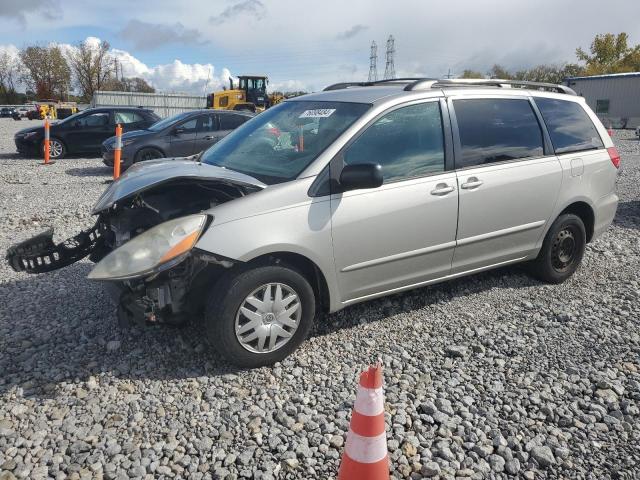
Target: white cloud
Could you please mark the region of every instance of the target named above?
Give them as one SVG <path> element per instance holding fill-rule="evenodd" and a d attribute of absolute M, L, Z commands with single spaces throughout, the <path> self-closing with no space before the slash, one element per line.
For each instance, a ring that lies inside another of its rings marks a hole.
<path fill-rule="evenodd" d="M 118 61 L 118 66 L 122 68 L 122 74 L 126 77 L 142 77 L 160 92 L 183 93 L 202 95 L 228 87 L 231 71 L 226 67 L 216 67 L 211 63 L 202 64 L 198 63 L 184 63 L 178 58 L 167 64 L 148 65 L 127 51 L 119 49 L 111 49 L 110 53 Z M 270 84 L 270 90 L 298 91 L 307 89 L 307 84 L 298 80 L 285 80 Z M 0 45 L 0 52 L 6 51 L 17 58 L 20 51 L 15 45 Z M 77 47 L 73 44 L 57 44 L 66 56 Z M 83 42 L 97 48 L 101 42 L 100 38 L 89 36 Z M 237 86 L 237 80 L 234 76 L 234 81 Z"/>

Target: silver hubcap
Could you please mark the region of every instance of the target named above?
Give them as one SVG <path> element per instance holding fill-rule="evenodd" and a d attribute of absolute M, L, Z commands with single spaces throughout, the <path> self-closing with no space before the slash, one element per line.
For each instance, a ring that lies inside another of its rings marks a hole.
<path fill-rule="evenodd" d="M 237 339 L 244 348 L 254 353 L 269 353 L 279 349 L 293 337 L 299 325 L 302 313 L 300 300 L 296 292 L 289 286 L 279 283 L 272 283 L 263 285 L 252 292 L 244 299 L 236 315 L 235 324 L 235 330 Z"/>
<path fill-rule="evenodd" d="M 62 144 L 56 141 L 54 141 L 50 140 L 50 157 L 55 158 L 61 155 L 63 150 Z"/>

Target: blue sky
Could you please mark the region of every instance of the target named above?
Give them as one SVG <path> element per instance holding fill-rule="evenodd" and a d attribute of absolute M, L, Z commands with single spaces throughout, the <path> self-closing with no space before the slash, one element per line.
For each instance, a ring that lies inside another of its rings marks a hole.
<path fill-rule="evenodd" d="M 369 47 L 372 40 L 378 42 L 378 69 L 380 77 L 384 71 L 384 45 L 389 33 L 396 38 L 395 70 L 399 76 L 442 76 L 450 70 L 455 74 L 468 67 L 486 72 L 495 62 L 511 68 L 521 68 L 543 63 L 575 61 L 574 51 L 577 46 L 587 47 L 596 33 L 627 31 L 634 43 L 640 43 L 640 2 L 625 0 L 596 1 L 556 0 L 519 1 L 515 0 L 452 1 L 438 0 L 398 0 L 394 2 L 375 0 L 315 0 L 157 0 L 152 2 L 112 0 L 0 0 L 0 49 L 19 49 L 29 44 L 53 42 L 72 45 L 91 37 L 107 40 L 124 66 L 126 75 L 142 75 L 161 90 L 198 92 L 220 86 L 227 74 L 266 73 L 275 87 L 315 90 L 333 82 L 366 79 L 369 65 Z"/>

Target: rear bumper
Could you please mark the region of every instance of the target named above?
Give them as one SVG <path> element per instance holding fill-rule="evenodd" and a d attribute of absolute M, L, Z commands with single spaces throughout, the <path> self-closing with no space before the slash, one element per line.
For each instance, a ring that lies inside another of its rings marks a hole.
<path fill-rule="evenodd" d="M 612 223 L 616 213 L 618 204 L 618 196 L 613 192 L 600 198 L 594 206 L 594 214 L 595 218 L 594 231 L 592 241 L 600 237 Z"/>

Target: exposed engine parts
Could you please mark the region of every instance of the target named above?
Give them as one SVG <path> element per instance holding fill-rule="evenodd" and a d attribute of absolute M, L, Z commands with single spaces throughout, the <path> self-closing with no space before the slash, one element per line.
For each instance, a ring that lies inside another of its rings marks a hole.
<path fill-rule="evenodd" d="M 176 180 L 140 191 L 126 198 L 120 199 L 109 208 L 98 212 L 98 219 L 94 226 L 58 244 L 53 243 L 53 228 L 9 248 L 6 257 L 13 270 L 29 273 L 45 273 L 67 266 L 88 256 L 92 262 L 98 262 L 112 251 L 153 227 L 169 220 L 202 211 L 242 196 L 252 191 L 251 187 L 224 182 L 189 179 Z M 199 273 L 206 269 L 229 269 L 235 262 L 211 254 L 195 251 L 178 264 L 164 271 L 133 280 L 112 282 L 109 289 L 119 302 L 118 313 L 120 321 L 141 319 L 149 323 L 180 323 L 189 307 L 187 297 L 193 289 Z"/>

